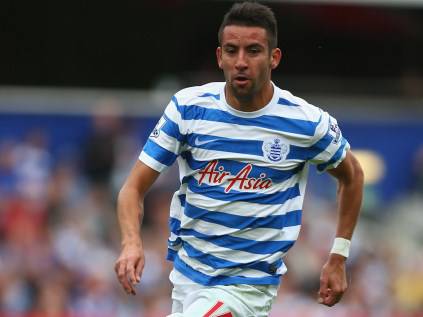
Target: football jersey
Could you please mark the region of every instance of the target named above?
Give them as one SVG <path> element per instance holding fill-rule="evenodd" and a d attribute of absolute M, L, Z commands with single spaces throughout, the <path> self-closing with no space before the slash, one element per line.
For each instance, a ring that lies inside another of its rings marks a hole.
<path fill-rule="evenodd" d="M 171 233 L 168 242 L 168 258 L 174 261 L 174 268 L 198 284 L 206 285 L 251 284 L 278 284 L 281 276 L 287 269 L 282 258 L 296 241 L 300 232 L 302 211 L 309 163 L 315 164 L 319 172 L 337 166 L 344 158 L 349 147 L 347 140 L 343 137 L 336 120 L 327 113 L 286 91 L 274 86 L 273 98 L 265 107 L 253 112 L 238 111 L 227 104 L 224 91 L 225 82 L 218 82 L 184 89 L 174 95 L 147 141 L 139 157 L 142 162 L 158 172 L 162 172 L 177 160 L 181 184 L 171 203 L 169 224 Z"/>

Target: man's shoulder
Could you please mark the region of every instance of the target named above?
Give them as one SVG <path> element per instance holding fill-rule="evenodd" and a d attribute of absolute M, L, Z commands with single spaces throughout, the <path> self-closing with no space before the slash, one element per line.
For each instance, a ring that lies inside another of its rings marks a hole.
<path fill-rule="evenodd" d="M 212 82 L 199 86 L 194 86 L 185 88 L 177 92 L 174 96 L 175 101 L 180 105 L 190 105 L 200 103 L 205 100 L 220 100 L 221 98 L 220 94 L 223 90 L 224 82 Z"/>
<path fill-rule="evenodd" d="M 322 113 L 322 109 L 316 106 L 301 98 L 294 95 L 290 92 L 277 87 L 276 88 L 278 109 L 288 114 L 288 113 L 296 118 L 311 121 L 318 121 Z"/>

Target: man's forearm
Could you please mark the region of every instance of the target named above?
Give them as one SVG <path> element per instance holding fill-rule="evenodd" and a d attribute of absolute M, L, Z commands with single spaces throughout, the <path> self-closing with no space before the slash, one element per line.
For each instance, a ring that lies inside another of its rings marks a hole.
<path fill-rule="evenodd" d="M 340 181 L 338 191 L 338 223 L 336 236 L 351 240 L 353 232 L 357 222 L 360 211 L 362 199 L 363 181 L 363 174 L 361 169 L 359 166 L 355 169 L 354 178 L 348 181 Z"/>
<path fill-rule="evenodd" d="M 117 209 L 118 217 L 121 233 L 121 241 L 123 246 L 127 244 L 141 244 L 140 230 L 140 226 L 142 222 L 143 212 L 143 208 L 141 203 L 142 199 L 139 194 L 139 192 L 135 189 L 124 187 L 120 192 L 118 198 L 118 202 Z"/>

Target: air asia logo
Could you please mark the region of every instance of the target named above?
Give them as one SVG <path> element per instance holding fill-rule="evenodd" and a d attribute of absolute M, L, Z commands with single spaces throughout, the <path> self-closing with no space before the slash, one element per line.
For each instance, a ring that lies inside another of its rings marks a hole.
<path fill-rule="evenodd" d="M 200 186 L 203 182 L 207 182 L 210 184 L 215 184 L 219 185 L 228 182 L 225 188 L 225 193 L 228 193 L 231 189 L 238 190 L 246 190 L 251 189 L 253 190 L 270 188 L 272 185 L 272 181 L 270 178 L 266 178 L 266 173 L 261 173 L 258 178 L 250 177 L 249 176 L 253 168 L 252 164 L 248 164 L 244 167 L 235 175 L 233 175 L 229 172 L 224 170 L 224 166 L 218 166 L 218 160 L 213 161 L 209 162 L 205 168 L 199 172 L 200 176 L 198 183 Z"/>

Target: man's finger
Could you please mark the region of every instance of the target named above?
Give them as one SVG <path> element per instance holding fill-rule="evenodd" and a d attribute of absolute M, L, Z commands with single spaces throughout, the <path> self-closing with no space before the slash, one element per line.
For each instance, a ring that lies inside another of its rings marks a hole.
<path fill-rule="evenodd" d="M 139 283 L 141 278 L 141 276 L 144 266 L 144 262 L 141 258 L 137 263 L 135 271 L 135 275 L 137 283 Z"/>
<path fill-rule="evenodd" d="M 341 299 L 344 293 L 344 291 L 342 291 L 342 290 L 338 288 L 333 291 L 333 302 L 332 300 L 333 304 L 331 305 L 333 305 L 339 302 Z"/>
<path fill-rule="evenodd" d="M 129 260 L 126 265 L 126 273 L 130 283 L 133 284 L 137 283 L 136 282 L 135 269 L 135 262 L 133 260 Z"/>
<path fill-rule="evenodd" d="M 333 306 L 336 302 L 336 297 L 335 293 L 331 290 L 329 290 L 328 294 L 324 302 L 325 305 L 329 306 Z"/>
<path fill-rule="evenodd" d="M 328 306 L 331 306 L 331 298 L 330 291 L 329 289 L 325 292 L 323 292 L 319 291 L 319 294 L 318 303 Z"/>
<path fill-rule="evenodd" d="M 120 264 L 120 260 L 118 259 L 115 263 L 114 269 L 116 274 L 117 276 L 118 274 L 118 272 Z"/>
<path fill-rule="evenodd" d="M 318 292 L 318 297 L 319 295 L 318 302 L 324 304 L 329 292 L 328 283 L 328 279 L 324 277 L 321 277 L 320 280 L 320 288 Z"/>
<path fill-rule="evenodd" d="M 342 297 L 343 293 L 342 291 L 340 292 L 329 289 L 326 296 L 320 300 L 320 297 L 318 302 L 327 306 L 332 306 L 339 302 Z"/>
<path fill-rule="evenodd" d="M 119 265 L 118 266 L 117 273 L 119 282 L 120 282 L 124 289 L 128 294 L 133 292 L 132 288 L 129 283 L 128 280 L 126 272 L 126 261 L 120 261 Z"/>

